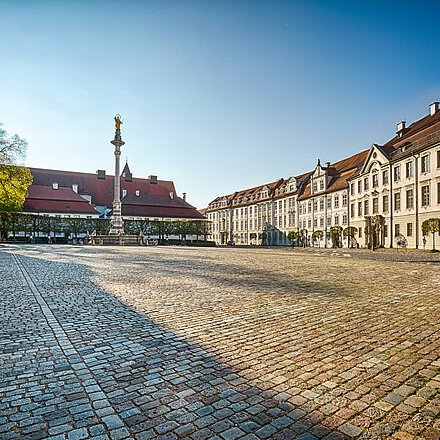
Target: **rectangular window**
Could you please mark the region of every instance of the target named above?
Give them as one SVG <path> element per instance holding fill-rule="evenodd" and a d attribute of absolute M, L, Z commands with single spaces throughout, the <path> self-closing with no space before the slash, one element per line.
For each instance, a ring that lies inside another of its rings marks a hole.
<path fill-rule="evenodd" d="M 401 208 L 401 197 L 400 193 L 394 193 L 394 211 L 399 211 Z"/>
<path fill-rule="evenodd" d="M 440 182 L 438 182 L 437 185 L 437 204 L 440 204 Z"/>
<path fill-rule="evenodd" d="M 299 204 L 299 215 L 302 215 L 302 204 Z"/>
<path fill-rule="evenodd" d="M 320 210 L 323 211 L 324 209 L 324 198 L 321 198 L 320 201 Z"/>
<path fill-rule="evenodd" d="M 334 197 L 334 206 L 335 210 L 337 208 L 339 208 L 339 197 L 340 196 L 336 195 Z"/>
<path fill-rule="evenodd" d="M 337 215 L 335 215 L 334 220 L 334 225 L 338 226 L 339 224 L 339 216 Z"/>
<path fill-rule="evenodd" d="M 379 183 L 378 174 L 373 174 L 372 177 L 372 184 L 373 188 L 374 188 L 378 187 Z"/>
<path fill-rule="evenodd" d="M 345 207 L 346 207 L 348 202 L 348 198 L 347 194 L 344 193 L 342 196 L 342 206 Z"/>
<path fill-rule="evenodd" d="M 369 189 L 369 182 L 368 178 L 365 178 L 364 181 L 364 191 L 368 191 Z"/>
<path fill-rule="evenodd" d="M 429 172 L 429 155 L 426 155 L 421 157 L 421 171 L 422 173 L 426 173 Z"/>
<path fill-rule="evenodd" d="M 388 229 L 387 225 L 384 225 L 384 230 L 383 228 L 384 232 L 384 236 L 385 238 L 388 237 Z"/>
<path fill-rule="evenodd" d="M 440 168 L 440 150 L 437 150 L 437 168 Z"/>
<path fill-rule="evenodd" d="M 313 203 L 313 208 L 316 213 L 317 210 L 317 205 L 318 207 L 317 202 L 317 200 L 314 200 Z"/>
<path fill-rule="evenodd" d="M 398 165 L 394 167 L 394 180 L 395 182 L 400 181 L 400 165 Z"/>
<path fill-rule="evenodd" d="M 347 214 L 343 214 L 342 222 L 343 224 L 344 225 L 348 223 L 348 218 Z"/>
<path fill-rule="evenodd" d="M 331 196 L 328 196 L 327 201 L 327 208 L 330 209 L 332 208 L 332 201 Z"/>
<path fill-rule="evenodd" d="M 384 170 L 382 174 L 383 185 L 387 185 L 389 183 L 388 170 Z"/>
<path fill-rule="evenodd" d="M 350 206 L 350 216 L 352 219 L 355 215 L 355 205 L 353 202 Z"/>
<path fill-rule="evenodd" d="M 411 189 L 406 191 L 406 208 L 409 209 L 413 209 L 414 207 L 414 196 L 413 189 Z"/>
<path fill-rule="evenodd" d="M 430 201 L 429 186 L 427 185 L 421 187 L 421 202 L 422 206 L 428 206 L 430 205 Z"/>
<path fill-rule="evenodd" d="M 310 214 L 312 211 L 312 204 L 309 200 L 308 205 L 308 213 Z"/>
<path fill-rule="evenodd" d="M 313 222 L 315 228 L 316 226 L 317 228 L 317 219 L 315 218 Z"/>
<path fill-rule="evenodd" d="M 364 203 L 364 214 L 365 216 L 369 215 L 369 200 L 365 200 Z"/>
<path fill-rule="evenodd" d="M 313 193 L 317 192 L 317 183 L 315 180 L 313 183 Z"/>
<path fill-rule="evenodd" d="M 361 193 L 362 191 L 362 182 L 360 179 L 358 182 L 358 193 Z"/>
<path fill-rule="evenodd" d="M 320 189 L 321 191 L 324 190 L 324 182 L 322 179 L 320 182 Z"/>
<path fill-rule="evenodd" d="M 358 231 L 359 238 L 362 238 L 362 227 L 360 227 Z"/>
<path fill-rule="evenodd" d="M 378 197 L 374 197 L 376 198 L 373 198 L 373 214 L 377 214 L 379 211 L 379 201 Z"/>
<path fill-rule="evenodd" d="M 411 223 L 407 223 L 407 231 L 406 235 L 409 237 L 411 237 L 413 234 L 413 224 Z"/>
<path fill-rule="evenodd" d="M 321 216 L 320 220 L 319 224 L 320 222 L 320 227 L 323 227 L 324 225 L 324 218 L 322 217 Z"/>
<path fill-rule="evenodd" d="M 350 191 L 351 195 L 354 195 L 355 191 L 355 187 L 354 183 L 351 183 L 350 186 Z"/>
<path fill-rule="evenodd" d="M 413 176 L 413 162 L 411 161 L 407 162 L 406 163 L 406 178 L 409 178 Z"/>
<path fill-rule="evenodd" d="M 388 195 L 384 195 L 382 200 L 383 202 L 383 211 L 384 213 L 388 213 L 389 209 L 389 199 Z"/>
<path fill-rule="evenodd" d="M 362 202 L 358 202 L 358 216 L 361 217 L 362 215 Z"/>
<path fill-rule="evenodd" d="M 395 237 L 399 236 L 400 234 L 400 224 L 395 224 Z"/>

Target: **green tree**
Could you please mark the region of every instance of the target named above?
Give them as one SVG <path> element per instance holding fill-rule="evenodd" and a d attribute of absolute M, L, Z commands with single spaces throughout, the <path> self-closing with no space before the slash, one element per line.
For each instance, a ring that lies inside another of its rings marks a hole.
<path fill-rule="evenodd" d="M 352 249 L 355 238 L 355 234 L 356 235 L 358 231 L 356 227 L 351 226 L 347 226 L 343 231 L 343 235 L 349 239 L 350 246 Z"/>
<path fill-rule="evenodd" d="M 323 239 L 324 235 L 323 231 L 321 230 L 315 230 L 312 234 L 313 239 L 316 241 L 318 241 L 318 245 L 320 248 L 320 241 Z"/>
<path fill-rule="evenodd" d="M 25 158 L 28 143 L 17 135 L 9 136 L 7 132 L 2 128 L 2 124 L 0 124 L 0 211 L 12 212 L 21 210 L 27 194 L 28 188 L 32 182 L 32 176 L 29 169 L 21 165 Z"/>
<path fill-rule="evenodd" d="M 333 248 L 341 247 L 340 246 L 340 238 L 342 234 L 342 227 L 338 226 L 334 226 L 330 228 L 330 237 L 332 241 L 332 244 Z"/>
<path fill-rule="evenodd" d="M 428 235 L 430 232 L 432 235 L 432 252 L 436 252 L 435 243 L 435 232 L 440 233 L 440 219 L 436 218 L 429 218 L 422 223 L 421 227 L 423 235 Z"/>

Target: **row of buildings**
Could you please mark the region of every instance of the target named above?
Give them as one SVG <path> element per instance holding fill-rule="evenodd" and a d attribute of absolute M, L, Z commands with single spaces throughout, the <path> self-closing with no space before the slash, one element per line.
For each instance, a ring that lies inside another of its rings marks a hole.
<path fill-rule="evenodd" d="M 33 179 L 23 206 L 23 212 L 33 214 L 66 218 L 112 218 L 114 192 L 114 176 L 106 174 L 105 170 L 99 170 L 95 173 L 85 173 L 48 169 L 30 168 Z M 122 213 L 123 218 L 129 220 L 139 219 L 146 220 L 205 220 L 205 217 L 186 201 L 186 193 L 178 197 L 173 181 L 159 180 L 156 175 L 145 178 L 133 177 L 127 162 L 121 174 L 121 191 Z"/>
<path fill-rule="evenodd" d="M 355 244 L 361 247 L 392 247 L 404 244 L 418 249 L 424 241 L 421 225 L 425 219 L 440 217 L 440 111 L 438 101 L 429 106 L 429 114 L 409 126 L 403 121 L 398 124 L 396 135 L 383 145 L 372 144 L 370 148 L 334 163 L 318 161 L 314 170 L 300 175 L 278 180 L 252 188 L 217 197 L 208 205 L 205 214 L 211 223 L 212 239 L 221 244 L 233 241 L 238 244 L 286 245 L 291 243 L 287 235 L 292 231 L 302 231 L 306 242 L 326 246 L 330 244 L 330 229 L 336 225 L 344 229 L 350 226 L 356 228 Z M 354 242 L 348 237 L 341 237 L 342 244 L 347 245 Z"/>

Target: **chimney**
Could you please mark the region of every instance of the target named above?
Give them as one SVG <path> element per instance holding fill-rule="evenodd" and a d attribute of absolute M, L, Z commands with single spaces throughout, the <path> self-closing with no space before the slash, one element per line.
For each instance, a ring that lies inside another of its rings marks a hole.
<path fill-rule="evenodd" d="M 400 138 L 402 136 L 403 132 L 405 129 L 406 121 L 402 121 L 397 124 L 397 130 L 396 135 L 397 133 Z"/>
<path fill-rule="evenodd" d="M 54 190 L 58 190 L 58 186 L 59 187 L 57 182 L 53 182 L 53 186 L 52 184 Z"/>
<path fill-rule="evenodd" d="M 151 176 L 148 176 L 148 180 L 149 179 L 151 184 L 157 184 L 157 176 L 153 175 L 149 175 Z"/>
<path fill-rule="evenodd" d="M 183 197 L 182 197 L 185 202 L 186 200 L 186 192 L 184 192 L 183 195 Z"/>
<path fill-rule="evenodd" d="M 430 115 L 432 116 L 439 111 L 439 102 L 434 102 L 430 104 Z"/>
<path fill-rule="evenodd" d="M 104 180 L 106 179 L 106 171 L 104 170 L 97 170 L 97 179 Z"/>

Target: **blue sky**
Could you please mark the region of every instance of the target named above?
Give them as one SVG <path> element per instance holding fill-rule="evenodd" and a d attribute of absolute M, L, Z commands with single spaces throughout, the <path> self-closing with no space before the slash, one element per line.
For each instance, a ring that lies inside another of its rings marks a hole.
<path fill-rule="evenodd" d="M 0 120 L 10 133 L 17 133 L 29 141 L 27 165 L 31 166 L 92 172 L 99 168 L 113 174 L 114 167 L 111 140 L 114 133 L 113 116 L 119 112 L 123 118 L 123 158 L 127 157 L 134 176 L 141 177 L 156 173 L 160 178 L 174 180 L 178 193 L 187 192 L 189 202 L 200 208 L 217 196 L 313 169 L 319 157 L 322 162 L 339 160 L 375 143 L 382 143 L 393 136 L 397 122 L 405 118 L 409 123 L 427 114 L 430 102 L 440 99 L 440 63 L 439 2 L 424 2 L 418 8 L 414 2 L 336 1 L 74 1 L 0 1 L 0 34 L 2 61 L 0 72 Z"/>

